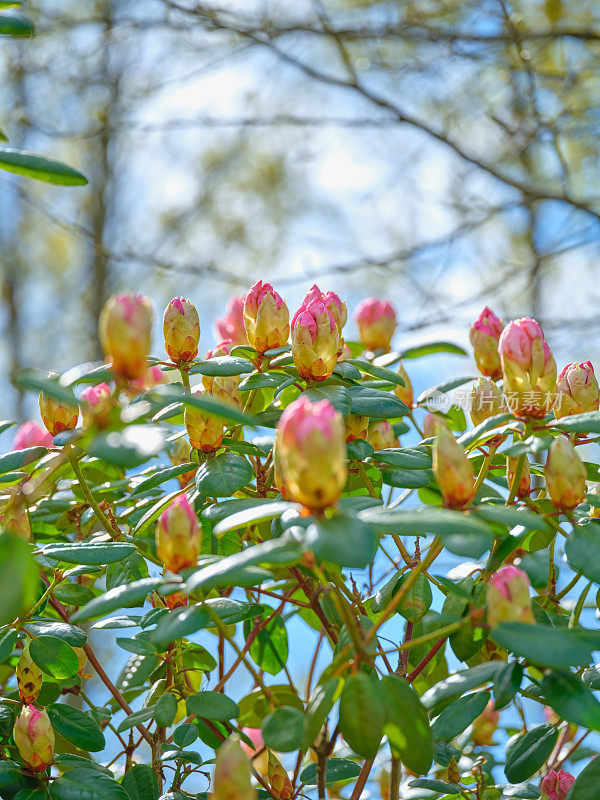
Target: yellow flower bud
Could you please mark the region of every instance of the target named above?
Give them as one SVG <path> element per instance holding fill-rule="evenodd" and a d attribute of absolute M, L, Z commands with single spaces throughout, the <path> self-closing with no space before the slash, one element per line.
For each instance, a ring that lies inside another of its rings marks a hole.
<path fill-rule="evenodd" d="M 206 413 L 201 410 L 191 406 L 186 406 L 184 413 L 184 421 L 191 445 L 202 452 L 213 452 L 219 448 L 222 442 L 223 436 L 223 421 L 217 417 Z M 193 391 L 194 396 L 203 397 L 203 392 L 201 388 L 198 388 Z"/>
<path fill-rule="evenodd" d="M 249 291 L 244 300 L 244 322 L 249 343 L 261 354 L 270 349 L 281 347 L 287 344 L 290 332 L 289 319 L 289 311 L 284 301 L 269 283 L 263 283 L 260 279 Z"/>
<path fill-rule="evenodd" d="M 394 432 L 392 425 L 386 420 L 377 420 L 370 423 L 368 428 L 367 439 L 369 443 L 373 446 L 376 451 L 384 449 L 399 447 L 399 442 Z"/>
<path fill-rule="evenodd" d="M 270 786 L 276 795 L 283 800 L 292 800 L 293 794 L 293 787 L 287 772 L 281 763 L 270 749 L 267 749 L 268 755 L 268 778 Z"/>
<path fill-rule="evenodd" d="M 32 705 L 26 705 L 22 710 L 14 725 L 13 734 L 15 744 L 23 761 L 30 771 L 35 772 L 45 771 L 53 762 L 55 737 L 47 712 Z"/>
<path fill-rule="evenodd" d="M 305 380 L 314 381 L 320 381 L 329 377 L 336 365 L 339 349 L 339 332 L 333 316 L 321 300 L 315 299 L 305 305 L 301 306 L 294 317 L 292 323 L 292 353 L 295 365 L 299 373 Z"/>
<path fill-rule="evenodd" d="M 358 438 L 366 440 L 367 439 L 369 423 L 369 417 L 351 413 L 344 419 L 346 436 L 346 443 Z"/>
<path fill-rule="evenodd" d="M 518 486 L 516 492 L 516 496 L 521 500 L 529 496 L 531 489 L 531 480 L 530 465 L 527 456 L 525 456 L 521 470 L 521 474 Z M 509 456 L 506 461 L 507 465 L 507 479 L 509 490 L 511 489 L 513 482 L 515 478 L 519 460 L 518 456 L 511 457 Z"/>
<path fill-rule="evenodd" d="M 404 380 L 404 386 L 396 385 L 394 387 L 394 394 L 410 409 L 412 408 L 414 400 L 412 384 L 401 362 L 396 373 Z"/>
<path fill-rule="evenodd" d="M 238 736 L 230 736 L 220 747 L 216 755 L 213 785 L 212 800 L 256 800 L 257 793 L 251 781 L 250 763 L 243 751 Z"/>
<path fill-rule="evenodd" d="M 472 421 L 475 426 L 479 425 L 487 419 L 501 413 L 505 407 L 504 398 L 502 393 L 494 381 L 487 378 L 479 378 L 473 386 L 471 394 L 470 413 Z"/>
<path fill-rule="evenodd" d="M 441 491 L 445 507 L 459 509 L 466 507 L 472 501 L 475 481 L 472 466 L 466 455 L 464 450 L 444 425 L 439 425 L 433 452 L 433 470 Z"/>
<path fill-rule="evenodd" d="M 79 409 L 73 396 L 73 403 L 68 403 L 56 399 L 48 394 L 41 392 L 39 396 L 39 407 L 43 423 L 50 434 L 53 437 L 64 431 L 74 429 L 77 425 L 79 414 Z M 58 378 L 59 376 L 55 373 L 49 373 L 48 378 Z"/>
<path fill-rule="evenodd" d="M 131 379 L 141 378 L 147 368 L 147 357 L 150 351 L 153 315 L 150 301 L 138 294 L 123 294 L 109 298 L 102 310 L 99 322 L 99 335 L 106 360 L 112 362 L 113 370 L 120 376 Z"/>
<path fill-rule="evenodd" d="M 176 573 L 185 568 L 196 564 L 201 551 L 202 541 L 202 531 L 195 512 L 189 503 L 185 495 L 181 495 L 173 501 L 161 515 L 156 526 L 156 544 L 157 554 L 167 569 Z"/>
<path fill-rule="evenodd" d="M 164 313 L 163 322 L 163 332 L 166 352 L 175 364 L 187 364 L 195 358 L 198 352 L 198 346 L 200 338 L 200 327 L 198 314 L 196 308 L 186 297 L 176 297 L 170 301 Z"/>
<path fill-rule="evenodd" d="M 563 436 L 559 436 L 553 442 L 550 448 L 545 469 L 545 475 L 548 492 L 552 501 L 557 508 L 567 510 L 573 509 L 585 499 L 586 489 L 586 479 L 587 475 L 585 467 L 570 440 Z"/>

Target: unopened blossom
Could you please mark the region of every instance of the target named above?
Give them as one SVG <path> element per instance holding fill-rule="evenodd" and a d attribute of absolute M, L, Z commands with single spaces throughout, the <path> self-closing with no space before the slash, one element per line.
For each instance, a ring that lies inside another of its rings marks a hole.
<path fill-rule="evenodd" d="M 275 438 L 272 451 L 273 471 L 273 479 L 275 486 L 285 501 L 291 498 L 284 483 L 282 475 L 282 467 L 280 455 L 280 440 L 281 436 L 279 428 L 275 433 Z"/>
<path fill-rule="evenodd" d="M 315 283 L 307 293 L 302 303 L 302 307 L 309 305 L 314 300 L 318 300 L 323 303 L 332 316 L 336 325 L 339 336 L 338 359 L 339 361 L 345 347 L 342 331 L 347 321 L 347 306 L 335 292 L 331 291 L 323 293 Z"/>
<path fill-rule="evenodd" d="M 202 531 L 196 514 L 184 494 L 174 499 L 161 515 L 157 523 L 155 533 L 157 554 L 167 569 L 176 573 L 187 567 L 195 565 L 201 552 L 202 542 Z"/>
<path fill-rule="evenodd" d="M 505 407 L 504 397 L 501 391 L 493 380 L 486 378 L 479 378 L 473 386 L 470 399 L 470 414 L 474 425 L 478 425 L 489 418 L 500 414 Z"/>
<path fill-rule="evenodd" d="M 543 778 L 541 785 L 541 800 L 566 800 L 568 794 L 571 787 L 575 781 L 575 777 L 571 774 L 561 769 L 557 772 L 553 769 Z"/>
<path fill-rule="evenodd" d="M 476 746 L 489 746 L 493 744 L 493 735 L 497 728 L 500 716 L 500 712 L 495 710 L 493 700 L 490 700 L 481 714 L 477 717 L 473 723 L 472 736 L 473 742 Z"/>
<path fill-rule="evenodd" d="M 198 313 L 194 305 L 186 297 L 176 297 L 170 301 L 164 313 L 163 320 L 163 332 L 166 352 L 174 363 L 178 365 L 187 365 L 197 356 L 200 337 L 200 327 Z"/>
<path fill-rule="evenodd" d="M 31 537 L 31 527 L 26 503 L 24 494 L 17 486 L 10 491 L 8 500 L 2 510 L 0 517 L 0 528 L 10 533 L 17 535 L 25 541 L 29 541 Z"/>
<path fill-rule="evenodd" d="M 244 323 L 244 296 L 232 296 L 228 304 L 226 313 L 224 317 L 215 321 L 215 327 L 217 338 L 224 340 L 231 340 L 233 345 L 249 344 Z"/>
<path fill-rule="evenodd" d="M 49 434 L 53 437 L 65 431 L 74 429 L 77 425 L 79 414 L 79 409 L 74 397 L 72 402 L 63 400 L 59 400 L 47 393 L 42 391 L 39 396 L 39 407 L 42 420 Z M 49 373 L 48 377 L 54 379 L 60 377 L 55 373 Z"/>
<path fill-rule="evenodd" d="M 233 341 L 231 339 L 227 339 L 216 344 L 215 347 L 209 350 L 206 355 L 205 360 L 208 360 L 229 355 L 234 345 Z M 212 386 L 216 376 L 208 375 L 202 375 L 202 384 L 208 392 L 212 392 Z"/>
<path fill-rule="evenodd" d="M 542 419 L 553 407 L 556 397 L 556 364 L 552 353 L 537 322 L 529 317 L 510 322 L 504 329 L 500 337 L 498 349 L 501 361 L 504 393 L 509 407 L 518 417 Z"/>
<path fill-rule="evenodd" d="M 249 344 L 256 349 L 258 353 L 263 354 L 268 350 L 281 347 L 287 345 L 290 333 L 289 316 L 289 311 L 285 302 L 269 283 L 264 283 L 260 279 L 248 292 L 244 301 L 244 322 Z"/>
<path fill-rule="evenodd" d="M 243 376 L 241 375 L 222 375 L 220 376 L 202 375 L 202 383 L 204 387 L 216 400 L 230 405 L 240 410 L 244 404 L 244 398 L 238 388 Z M 232 340 L 224 340 L 207 352 L 206 360 L 229 355 L 233 346 Z"/>
<path fill-rule="evenodd" d="M 347 477 L 346 452 L 344 423 L 340 413 L 326 400 L 311 402 L 304 394 L 285 409 L 278 424 L 278 452 L 281 468 L 281 477 L 291 498 L 311 509 L 318 510 L 334 504 L 342 493 Z"/>
<path fill-rule="evenodd" d="M 587 361 L 579 364 L 573 363 L 568 365 L 563 369 L 558 377 L 557 386 L 557 397 L 554 411 L 557 419 L 565 416 L 582 413 L 599 409 L 599 387 L 591 361 Z"/>
<path fill-rule="evenodd" d="M 526 455 L 522 461 L 521 473 L 518 486 L 516 490 L 515 496 L 522 500 L 529 496 L 531 489 L 531 479 L 530 464 Z M 507 464 L 507 481 L 509 490 L 512 488 L 513 482 L 516 478 L 516 474 L 520 458 L 517 456 L 507 456 L 506 462 Z"/>
<path fill-rule="evenodd" d="M 229 737 L 219 748 L 216 754 L 212 796 L 213 800 L 256 800 L 257 794 L 256 790 L 252 784 L 251 778 L 250 763 L 242 748 L 238 737 L 234 735 Z"/>
<path fill-rule="evenodd" d="M 430 412 L 426 416 L 423 423 L 423 438 L 426 439 L 432 438 L 436 435 L 440 425 L 447 427 L 443 418 L 436 414 Z"/>
<path fill-rule="evenodd" d="M 360 303 L 355 312 L 355 319 L 358 325 L 361 342 L 367 350 L 375 351 L 380 350 L 385 352 L 389 351 L 396 326 L 396 314 L 392 305 L 388 302 L 371 296 Z"/>
<path fill-rule="evenodd" d="M 284 800 L 292 800 L 294 794 L 292 784 L 287 772 L 279 760 L 269 748 L 268 753 L 268 776 L 269 784 L 276 796 Z"/>
<path fill-rule="evenodd" d="M 189 440 L 182 436 L 171 443 L 168 452 L 171 462 L 173 466 L 179 466 L 192 462 Z M 178 476 L 178 480 L 181 488 L 187 485 L 193 478 L 196 472 L 196 468 L 191 468 L 190 471 L 184 473 Z"/>
<path fill-rule="evenodd" d="M 81 394 L 82 408 L 82 415 L 83 425 L 86 427 L 94 423 L 102 425 L 107 422 L 110 409 L 112 405 L 112 392 L 110 386 L 104 382 L 94 386 L 90 386 L 84 389 Z"/>
<path fill-rule="evenodd" d="M 202 452 L 213 452 L 219 448 L 222 442 L 223 436 L 223 422 L 221 418 L 217 417 L 191 405 L 185 405 L 184 420 L 186 429 L 191 445 Z M 206 393 L 199 387 L 191 393 L 196 397 L 201 398 L 206 397 Z"/>
<path fill-rule="evenodd" d="M 261 728 L 242 727 L 241 731 L 252 743 L 252 747 L 240 738 L 240 743 L 244 752 L 251 761 L 253 768 L 264 778 L 268 778 L 268 756 Z"/>
<path fill-rule="evenodd" d="M 34 704 L 40 692 L 43 681 L 42 671 L 33 660 L 29 652 L 29 642 L 27 642 L 24 647 L 17 663 L 16 670 L 17 687 L 19 692 L 19 697 L 22 703 L 26 705 Z"/>
<path fill-rule="evenodd" d="M 367 432 L 367 440 L 373 447 L 376 451 L 386 449 L 398 447 L 399 443 L 398 439 L 391 424 L 386 420 L 375 420 L 370 423 Z"/>
<path fill-rule="evenodd" d="M 530 583 L 526 574 L 518 568 L 512 565 L 507 565 L 496 571 L 491 577 L 487 586 L 487 621 L 490 626 L 494 627 L 503 622 L 518 622 L 531 624 L 535 623 L 529 591 Z"/>
<path fill-rule="evenodd" d="M 295 366 L 302 378 L 309 381 L 320 381 L 330 377 L 337 363 L 339 347 L 339 332 L 333 317 L 327 308 L 321 300 L 315 299 L 300 308 L 295 315 L 292 322 L 292 354 Z"/>
<path fill-rule="evenodd" d="M 106 303 L 100 315 L 99 328 L 100 339 L 106 360 L 110 362 L 115 373 L 122 378 L 135 379 L 142 377 L 147 367 L 147 358 L 150 350 L 153 318 L 152 306 L 148 299 L 139 294 L 122 294 L 111 297 Z"/>
<path fill-rule="evenodd" d="M 349 413 L 344 420 L 345 426 L 346 438 L 346 442 L 350 442 L 357 438 L 367 440 L 369 421 L 369 417 L 352 413 Z"/>
<path fill-rule="evenodd" d="M 52 437 L 48 431 L 43 429 L 40 425 L 33 421 L 27 421 L 18 428 L 15 434 L 13 445 L 13 450 L 19 450 L 31 447 L 37 446 L 52 447 Z"/>
<path fill-rule="evenodd" d="M 47 712 L 43 709 L 39 709 L 31 705 L 24 706 L 13 727 L 13 737 L 21 758 L 31 772 L 43 772 L 53 763 L 55 736 Z"/>
<path fill-rule="evenodd" d="M 546 483 L 549 496 L 556 507 L 563 510 L 569 510 L 574 508 L 585 499 L 587 473 L 584 465 L 570 440 L 562 435 L 555 439 L 550 447 L 545 468 Z"/>
<path fill-rule="evenodd" d="M 470 328 L 469 337 L 472 345 L 477 366 L 482 374 L 495 380 L 499 379 L 502 374 L 498 345 L 500 336 L 504 327 L 502 320 L 497 317 L 486 305 Z"/>
<path fill-rule="evenodd" d="M 433 449 L 433 471 L 441 491 L 444 504 L 447 508 L 461 509 L 467 506 L 473 498 L 475 482 L 472 466 L 463 448 L 448 430 L 444 424 L 437 427 L 436 439 Z"/>
<path fill-rule="evenodd" d="M 394 393 L 410 410 L 412 408 L 414 400 L 413 393 L 413 388 L 410 379 L 403 366 L 402 362 L 400 362 L 397 373 L 404 382 L 404 387 L 397 384 L 394 385 Z"/>

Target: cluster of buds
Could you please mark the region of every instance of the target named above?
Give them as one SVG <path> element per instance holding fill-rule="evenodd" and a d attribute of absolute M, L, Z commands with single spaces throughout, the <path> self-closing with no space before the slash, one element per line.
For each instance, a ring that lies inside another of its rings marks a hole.
<path fill-rule="evenodd" d="M 557 396 L 554 411 L 557 419 L 566 416 L 595 410 L 599 410 L 599 388 L 591 361 L 587 361 L 579 364 L 575 363 L 569 364 L 563 369 L 558 377 L 557 386 Z"/>
<path fill-rule="evenodd" d="M 509 323 L 503 330 L 499 340 L 498 350 L 501 362 L 505 393 L 509 407 L 518 417 L 542 419 L 554 405 L 556 397 L 556 364 L 552 353 L 537 322 L 530 318 L 523 318 Z"/>
<path fill-rule="evenodd" d="M 202 542 L 202 531 L 195 512 L 189 503 L 185 495 L 181 495 L 172 502 L 162 514 L 157 522 L 155 534 L 157 554 L 166 568 L 172 572 L 177 573 L 187 567 L 195 565 L 201 552 Z"/>
<path fill-rule="evenodd" d="M 306 300 L 293 317 L 291 329 L 292 333 L 292 354 L 295 366 L 301 377 L 308 381 L 322 381 L 330 376 L 337 363 L 340 342 L 338 328 L 332 315 L 326 306 L 319 298 Z"/>
<path fill-rule="evenodd" d="M 486 305 L 475 322 L 470 326 L 469 337 L 472 345 L 477 366 L 482 375 L 489 377 L 494 381 L 503 376 L 498 350 L 499 340 L 504 327 L 502 320 L 497 317 Z"/>
<path fill-rule="evenodd" d="M 243 313 L 246 332 L 249 344 L 261 355 L 268 350 L 285 346 L 288 342 L 290 331 L 288 307 L 282 298 L 273 288 L 271 284 L 259 280 L 251 288 L 245 297 Z"/>
<path fill-rule="evenodd" d="M 43 423 L 51 436 L 53 437 L 65 431 L 74 429 L 77 425 L 79 414 L 79 409 L 74 397 L 72 403 L 56 399 L 49 394 L 41 392 L 39 396 L 39 407 Z M 48 377 L 54 379 L 59 377 L 57 373 L 49 373 Z"/>
<path fill-rule="evenodd" d="M 99 336 L 106 360 L 112 363 L 113 370 L 119 377 L 133 380 L 142 377 L 147 367 L 147 357 L 150 351 L 153 317 L 152 307 L 149 299 L 137 294 L 121 294 L 110 298 L 102 310 L 99 322 Z"/>
<path fill-rule="evenodd" d="M 216 334 L 218 339 L 231 341 L 233 345 L 249 344 L 244 323 L 244 297 L 238 296 L 233 296 L 230 300 L 228 304 L 226 313 L 224 317 L 216 320 L 215 325 Z"/>
<path fill-rule="evenodd" d="M 53 763 L 55 738 L 47 712 L 32 705 L 26 705 L 22 710 L 14 725 L 13 732 L 13 737 L 20 756 L 29 770 L 35 773 L 44 771 Z"/>
<path fill-rule="evenodd" d="M 393 306 L 387 301 L 383 301 L 377 298 L 372 297 L 366 299 L 360 303 L 355 312 L 355 320 L 358 326 L 361 341 L 366 350 L 389 352 L 391 343 L 396 327 L 396 316 Z"/>
<path fill-rule="evenodd" d="M 197 356 L 200 337 L 200 327 L 198 314 L 194 305 L 186 297 L 176 297 L 170 301 L 164 313 L 163 320 L 163 332 L 166 352 L 174 363 L 180 366 L 186 366 Z"/>
<path fill-rule="evenodd" d="M 376 451 L 391 448 L 399 447 L 399 442 L 392 426 L 387 420 L 377 420 L 371 422 L 368 427 L 367 434 L 367 440 L 373 447 Z"/>
<path fill-rule="evenodd" d="M 8 500 L 2 511 L 1 524 L 2 529 L 17 536 L 28 542 L 31 537 L 31 529 L 27 507 L 24 495 L 20 488 L 14 487 L 10 491 Z"/>
<path fill-rule="evenodd" d="M 486 378 L 479 378 L 473 386 L 470 401 L 470 414 L 474 425 L 478 425 L 488 419 L 502 412 L 505 407 L 504 397 L 501 391 L 493 380 Z"/>
<path fill-rule="evenodd" d="M 346 436 L 346 442 L 352 441 L 355 439 L 362 439 L 366 440 L 368 436 L 369 421 L 369 417 L 352 413 L 349 413 L 344 420 Z"/>
<path fill-rule="evenodd" d="M 252 784 L 251 778 L 250 763 L 241 746 L 238 736 L 231 736 L 221 745 L 216 754 L 212 796 L 213 800 L 256 800 L 257 794 L 256 790 Z"/>
<path fill-rule="evenodd" d="M 36 446 L 52 447 L 52 437 L 49 432 L 33 421 L 27 421 L 18 428 L 15 434 L 13 446 L 14 450 L 19 450 Z"/>
<path fill-rule="evenodd" d="M 220 418 L 205 412 L 190 405 L 186 405 L 184 413 L 184 421 L 190 442 L 193 447 L 203 452 L 208 453 L 213 452 L 219 448 L 223 439 L 223 422 Z M 200 398 L 205 395 L 201 387 L 198 387 L 193 390 L 192 395 Z"/>
<path fill-rule="evenodd" d="M 112 392 L 108 384 L 104 382 L 94 386 L 90 386 L 83 390 L 81 394 L 82 408 L 82 418 L 84 426 L 95 424 L 102 428 L 108 422 L 108 418 L 112 404 Z"/>
<path fill-rule="evenodd" d="M 572 785 L 575 781 L 575 777 L 571 774 L 561 769 L 557 772 L 553 769 L 543 778 L 541 785 L 541 800 L 566 800 Z"/>
<path fill-rule="evenodd" d="M 397 384 L 394 387 L 394 394 L 410 409 L 412 408 L 414 400 L 413 390 L 411 382 L 401 362 L 398 368 L 397 373 L 404 382 L 404 387 Z"/>
<path fill-rule="evenodd" d="M 530 465 L 527 456 L 522 459 L 521 472 L 518 485 L 515 491 L 515 495 L 518 499 L 523 500 L 531 494 L 531 478 Z M 507 482 L 510 491 L 515 481 L 520 459 L 518 456 L 508 456 L 506 461 L 507 467 Z"/>
<path fill-rule="evenodd" d="M 326 400 L 313 403 L 303 395 L 285 409 L 278 424 L 278 455 L 281 472 L 280 476 L 289 496 L 294 500 L 313 510 L 319 510 L 332 505 L 337 501 L 345 486 L 347 475 L 345 434 L 344 423 L 340 413 Z"/>
<path fill-rule="evenodd" d="M 444 424 L 437 425 L 436 437 L 433 450 L 433 471 L 441 491 L 445 508 L 462 509 L 469 505 L 473 498 L 475 482 L 472 466 L 464 450 Z"/>
<path fill-rule="evenodd" d="M 42 671 L 34 662 L 29 652 L 29 643 L 27 643 L 24 648 L 20 656 L 16 669 L 16 676 L 19 695 L 21 702 L 27 705 L 33 704 L 36 700 L 40 692 L 43 681 Z"/>
<path fill-rule="evenodd" d="M 490 626 L 494 627 L 503 622 L 517 622 L 533 624 L 535 622 L 529 593 L 530 583 L 526 574 L 518 568 L 512 565 L 507 565 L 495 572 L 491 577 L 487 586 L 487 621 Z"/>
<path fill-rule="evenodd" d="M 565 510 L 570 510 L 574 508 L 585 499 L 587 474 L 585 466 L 579 457 L 571 441 L 567 437 L 560 436 L 555 439 L 550 447 L 545 468 L 546 485 L 551 500 L 558 509 Z"/>

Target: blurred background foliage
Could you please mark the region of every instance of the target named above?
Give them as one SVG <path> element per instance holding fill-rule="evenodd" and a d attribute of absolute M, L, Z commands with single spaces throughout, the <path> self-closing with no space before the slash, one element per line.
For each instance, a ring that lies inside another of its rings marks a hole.
<path fill-rule="evenodd" d="M 560 363 L 596 356 L 600 224 L 598 111 L 600 96 L 600 6 L 591 0 L 571 3 L 561 0 L 294 0 L 99 0 L 93 2 L 29 0 L 23 7 L 36 26 L 34 38 L 0 38 L 0 127 L 12 145 L 67 162 L 90 178 L 89 186 L 62 188 L 0 172 L 0 261 L 2 266 L 0 370 L 6 375 L 23 365 L 64 370 L 74 363 L 99 358 L 95 321 L 108 294 L 132 287 L 153 297 L 158 319 L 172 294 L 186 294 L 199 307 L 205 350 L 214 342 L 210 321 L 223 313 L 229 294 L 242 292 L 259 277 L 267 277 L 295 308 L 314 279 L 345 296 L 350 309 L 366 294 L 383 294 L 395 302 L 402 341 L 452 335 L 465 342 L 468 324 L 485 301 L 506 319 L 529 313 L 540 319 Z M 17 390 L 2 389 L 2 417 L 24 417 L 30 410 Z"/>

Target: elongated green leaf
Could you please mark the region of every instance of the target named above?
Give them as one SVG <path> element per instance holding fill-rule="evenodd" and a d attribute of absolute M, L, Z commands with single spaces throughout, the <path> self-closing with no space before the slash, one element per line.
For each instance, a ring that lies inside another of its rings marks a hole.
<path fill-rule="evenodd" d="M 313 402 L 317 402 L 324 399 L 331 403 L 331 405 L 345 417 L 350 413 L 351 407 L 351 397 L 349 391 L 345 386 L 337 385 L 327 385 L 323 386 L 312 387 L 306 390 L 303 394 Z"/>
<path fill-rule="evenodd" d="M 441 394 L 445 394 L 460 386 L 470 382 L 476 380 L 478 376 L 464 376 L 440 383 L 429 388 L 422 393 L 417 399 L 417 404 L 422 405 L 426 405 L 430 401 L 436 398 Z"/>
<path fill-rule="evenodd" d="M 207 609 L 199 605 L 197 606 L 190 606 L 184 609 L 176 609 L 161 617 L 153 634 L 153 641 L 159 646 L 166 646 L 177 639 L 191 634 L 206 627 L 209 623 L 210 619 L 210 615 Z"/>
<path fill-rule="evenodd" d="M 288 657 L 288 638 L 286 628 L 282 617 L 278 614 L 265 625 L 256 635 L 249 649 L 249 653 L 253 661 L 264 671 L 272 675 L 277 675 L 285 667 Z M 244 624 L 244 634 L 247 639 L 258 620 L 247 620 Z M 273 613 L 273 609 L 265 606 L 262 617 L 267 618 Z"/>
<path fill-rule="evenodd" d="M 251 507 L 233 514 L 218 522 L 213 529 L 214 536 L 221 536 L 230 531 L 252 524 L 257 524 L 280 516 L 285 511 L 293 508 L 300 509 L 300 505 L 282 500 Z"/>
<path fill-rule="evenodd" d="M 33 660 L 44 672 L 59 680 L 69 678 L 77 674 L 79 667 L 79 662 L 76 654 L 72 647 L 63 640 L 53 636 L 42 635 L 32 641 L 30 645 L 30 653 Z"/>
<path fill-rule="evenodd" d="M 201 494 L 209 497 L 230 496 L 250 482 L 254 476 L 250 463 L 243 457 L 235 453 L 225 452 L 203 463 L 198 469 L 196 477 L 196 486 Z"/>
<path fill-rule="evenodd" d="M 82 622 L 99 616 L 103 616 L 117 609 L 123 608 L 129 604 L 139 602 L 145 599 L 147 595 L 163 583 L 163 578 L 145 578 L 127 585 L 116 587 L 97 597 L 81 608 L 71 617 L 72 621 Z"/>
<path fill-rule="evenodd" d="M 512 783 L 521 783 L 533 775 L 544 763 L 550 755 L 556 743 L 558 736 L 558 730 L 550 725 L 540 725 L 519 736 L 513 738 L 507 745 L 507 750 L 505 772 L 507 779 Z"/>
<path fill-rule="evenodd" d="M 373 419 L 384 419 L 403 416 L 409 412 L 409 408 L 392 393 L 373 388 L 358 386 L 350 386 L 348 390 L 351 400 L 351 409 L 353 413 L 367 416 Z"/>
<path fill-rule="evenodd" d="M 592 650 L 598 648 L 598 642 L 593 642 L 583 631 L 550 627 L 542 625 L 529 625 L 522 623 L 502 623 L 491 630 L 491 635 L 495 642 L 505 648 L 538 664 L 560 669 L 572 666 L 590 663 Z"/>
<path fill-rule="evenodd" d="M 434 779 L 421 778 L 419 779 L 410 781 L 408 785 L 415 788 L 421 788 L 451 796 L 460 794 L 461 788 L 456 784 L 445 781 Z"/>
<path fill-rule="evenodd" d="M 200 374 L 208 376 L 237 376 L 254 372 L 255 368 L 251 362 L 244 358 L 230 355 L 231 356 L 220 356 L 211 358 L 203 362 L 195 364 L 190 370 L 190 374 Z"/>
<path fill-rule="evenodd" d="M 26 37 L 33 36 L 35 32 L 33 22 L 27 17 L 21 14 L 0 11 L 0 35 L 5 35 L 15 37 Z M 3 148 L 0 148 L 0 167 L 2 167 L 1 152 Z M 22 151 L 13 151 L 17 153 Z M 0 4 L 0 9 L 3 7 Z"/>
<path fill-rule="evenodd" d="M 456 700 L 441 712 L 432 725 L 432 734 L 434 738 L 450 741 L 465 730 L 483 711 L 491 698 L 490 692 L 484 691 L 466 695 Z"/>
<path fill-rule="evenodd" d="M 355 762 L 348 759 L 336 758 L 330 758 L 326 760 L 325 779 L 325 785 L 351 779 L 358 776 L 360 772 L 360 765 Z M 300 779 L 302 783 L 308 786 L 317 786 L 317 764 L 311 764 L 304 768 L 300 774 Z"/>
<path fill-rule="evenodd" d="M 381 683 L 381 687 L 386 715 L 384 730 L 391 747 L 395 753 L 411 771 L 417 774 L 427 774 L 433 757 L 432 738 L 427 712 L 414 691 L 403 678 L 394 675 L 384 677 Z"/>
<path fill-rule="evenodd" d="M 309 526 L 306 535 L 306 546 L 312 549 L 318 558 L 344 567 L 361 568 L 372 562 L 377 548 L 377 538 L 374 528 L 357 518 L 343 515 L 338 515 L 328 519 L 324 518 Z"/>
<path fill-rule="evenodd" d="M 554 423 L 554 427 L 559 430 L 568 432 L 589 433 L 597 434 L 600 433 L 600 411 L 591 411 L 564 417 Z"/>
<path fill-rule="evenodd" d="M 375 451 L 374 460 L 402 469 L 409 470 L 422 470 L 431 469 L 432 465 L 432 457 L 429 449 L 411 448 L 391 448 L 379 451 Z"/>
<path fill-rule="evenodd" d="M 282 752 L 291 752 L 301 748 L 304 724 L 304 715 L 298 708 L 287 706 L 282 706 L 266 716 L 262 724 L 263 737 L 266 744 L 273 749 Z"/>
<path fill-rule="evenodd" d="M 122 467 L 131 468 L 141 465 L 160 452 L 166 444 L 166 430 L 155 425 L 131 425 L 118 432 L 112 431 L 99 433 L 91 442 L 88 447 L 88 453 L 101 459 L 107 463 Z"/>
<path fill-rule="evenodd" d="M 424 694 L 421 699 L 424 706 L 433 713 L 439 714 L 442 707 L 448 703 L 453 698 L 462 696 L 465 692 L 478 687 L 495 679 L 498 672 L 503 666 L 501 662 L 493 661 L 481 664 L 466 670 L 456 672 L 435 685 Z"/>
<path fill-rule="evenodd" d="M 38 567 L 27 545 L 23 540 L 11 533 L 0 533 L 0 624 L 12 623 L 23 609 L 33 606 L 34 598 L 38 583 Z"/>
<path fill-rule="evenodd" d="M 384 467 L 381 471 L 383 482 L 389 486 L 400 488 L 421 488 L 426 486 L 432 481 L 430 476 L 425 470 L 407 469 L 400 469 L 393 467 Z"/>
<path fill-rule="evenodd" d="M 92 752 L 102 751 L 106 745 L 104 735 L 98 724 L 87 714 L 74 707 L 61 703 L 57 703 L 46 707 L 53 728 L 68 741 L 80 748 Z"/>
<path fill-rule="evenodd" d="M 373 758 L 377 752 L 383 733 L 383 728 L 386 721 L 386 712 L 382 694 L 375 678 L 359 671 L 347 679 L 340 699 L 339 716 L 339 725 L 340 731 L 354 752 L 365 758 Z"/>
<path fill-rule="evenodd" d="M 123 787 L 114 780 L 99 770 L 86 767 L 77 767 L 67 771 L 51 784 L 51 794 L 52 800 L 129 800 L 129 796 Z"/>
<path fill-rule="evenodd" d="M 404 381 L 402 377 L 395 372 L 377 364 L 358 359 L 349 359 L 349 363 L 353 364 L 361 372 L 403 387 L 404 385 Z"/>
<path fill-rule="evenodd" d="M 558 672 L 554 671 L 545 675 L 542 681 L 541 687 L 548 704 L 556 711 L 559 716 L 571 722 L 592 730 L 600 730 L 600 704 L 590 689 L 582 683 L 577 676 L 567 672 Z"/>
<path fill-rule="evenodd" d="M 568 800 L 595 800 L 598 796 L 598 788 L 600 784 L 600 759 L 595 758 L 591 760 L 577 777 L 568 794 Z"/>
<path fill-rule="evenodd" d="M 45 546 L 43 550 L 44 556 L 68 563 L 92 565 L 100 565 L 109 564 L 123 559 L 136 551 L 135 545 L 119 542 L 69 543 L 52 544 Z"/>
<path fill-rule="evenodd" d="M 124 774 L 121 785 L 127 793 L 129 800 L 158 800 L 160 792 L 159 791 L 157 778 L 151 766 L 147 764 L 135 764 Z"/>
<path fill-rule="evenodd" d="M 138 483 L 131 494 L 132 497 L 139 495 L 185 473 L 196 469 L 198 464 L 193 462 L 189 462 L 184 464 L 165 468 L 159 470 L 147 478 Z"/>
<path fill-rule="evenodd" d="M 0 457 L 0 474 L 10 473 L 38 460 L 48 453 L 48 448 L 41 446 L 34 446 L 6 453 Z"/>
<path fill-rule="evenodd" d="M 589 579 L 595 582 L 600 582 L 600 565 L 598 557 L 600 550 L 600 525 L 593 520 L 586 524 L 578 525 L 568 537 L 565 547 L 565 551 L 570 565 L 576 570 L 581 572 Z"/>
<path fill-rule="evenodd" d="M 239 424 L 254 425 L 254 418 L 240 411 L 231 405 L 217 401 L 209 395 L 188 394 L 183 388 L 179 388 L 175 385 L 166 384 L 157 386 L 151 390 L 150 395 L 153 400 L 165 406 L 175 403 L 181 403 L 187 406 L 192 407 L 221 418 L 230 423 Z"/>
<path fill-rule="evenodd" d="M 86 177 L 76 170 L 62 163 L 23 151 L 4 147 L 0 147 L 0 168 L 21 175 L 54 184 L 69 186 L 87 185 L 88 181 Z M 2 26 L 2 22 L 0 18 L 0 33 Z M 30 35 L 30 32 L 19 35 Z"/>

